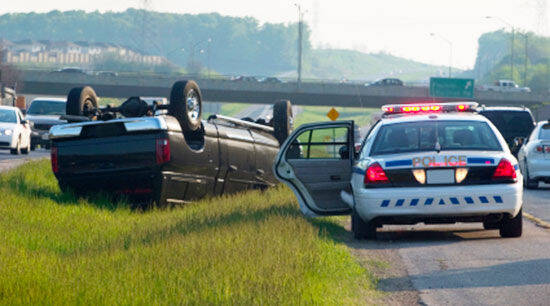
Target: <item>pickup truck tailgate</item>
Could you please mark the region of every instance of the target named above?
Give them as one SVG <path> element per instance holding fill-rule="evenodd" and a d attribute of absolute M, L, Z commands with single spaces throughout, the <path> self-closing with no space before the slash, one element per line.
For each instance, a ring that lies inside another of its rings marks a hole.
<path fill-rule="evenodd" d="M 93 138 L 75 139 L 68 141 L 61 141 L 56 144 L 58 152 L 59 173 L 72 174 L 78 174 L 93 173 L 98 174 L 104 172 L 132 170 L 149 169 L 156 167 L 156 142 L 164 133 L 155 131 L 150 133 L 142 133 L 135 135 L 124 135 L 102 138 Z"/>

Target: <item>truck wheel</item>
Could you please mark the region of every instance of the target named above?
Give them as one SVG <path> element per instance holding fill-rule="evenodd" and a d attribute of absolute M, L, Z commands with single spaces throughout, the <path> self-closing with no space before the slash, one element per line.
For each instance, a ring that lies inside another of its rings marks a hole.
<path fill-rule="evenodd" d="M 98 98 L 94 90 L 90 87 L 87 86 L 85 87 L 72 88 L 67 97 L 66 110 L 66 114 L 74 116 L 83 116 L 90 117 L 94 115 L 98 107 Z"/>
<path fill-rule="evenodd" d="M 520 237 L 522 234 L 522 210 L 521 208 L 517 216 L 513 218 L 504 217 L 501 221 L 500 226 L 500 236 L 504 238 Z"/>
<path fill-rule="evenodd" d="M 275 102 L 273 109 L 273 120 L 274 136 L 279 142 L 281 146 L 292 131 L 293 127 L 293 118 L 292 107 L 290 101 L 286 100 L 280 100 Z"/>
<path fill-rule="evenodd" d="M 201 124 L 202 108 L 202 95 L 200 89 L 196 83 L 197 82 L 191 81 L 177 81 L 172 87 L 170 98 L 170 103 L 168 107 L 168 113 L 176 118 L 179 122 L 183 131 L 186 132 L 191 131 L 195 131 L 200 128 Z"/>
<path fill-rule="evenodd" d="M 371 222 L 365 222 L 354 210 L 351 216 L 351 225 L 354 238 L 359 240 L 364 239 L 376 239 L 376 225 Z"/>

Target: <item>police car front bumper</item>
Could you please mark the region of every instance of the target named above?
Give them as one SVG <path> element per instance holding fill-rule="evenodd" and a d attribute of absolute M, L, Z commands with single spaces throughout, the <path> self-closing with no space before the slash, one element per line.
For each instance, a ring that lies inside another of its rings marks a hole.
<path fill-rule="evenodd" d="M 522 206 L 523 189 L 521 179 L 512 184 L 498 184 L 458 186 L 407 188 L 382 188 L 362 189 L 354 192 L 353 197 L 343 191 L 342 198 L 351 207 L 366 221 L 387 217 L 402 217 L 406 218 L 421 217 L 429 217 L 462 220 L 466 217 L 482 217 L 501 214 L 507 214 L 513 217 L 517 215 Z"/>

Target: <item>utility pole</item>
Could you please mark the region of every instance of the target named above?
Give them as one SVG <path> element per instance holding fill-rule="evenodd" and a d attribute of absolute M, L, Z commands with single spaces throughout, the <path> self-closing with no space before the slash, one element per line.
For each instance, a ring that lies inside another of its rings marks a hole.
<path fill-rule="evenodd" d="M 529 37 L 528 33 L 524 33 L 525 43 L 525 58 L 523 62 L 523 86 L 527 86 L 527 53 L 528 41 Z"/>
<path fill-rule="evenodd" d="M 512 25 L 512 30 L 511 47 L 511 80 L 514 81 L 514 55 L 515 33 L 515 29 Z"/>
<path fill-rule="evenodd" d="M 301 87 L 302 75 L 302 69 L 303 47 L 303 17 L 305 12 L 304 12 L 299 4 L 295 4 L 298 10 L 298 52 L 297 75 L 298 73 L 297 82 L 297 87 L 299 88 Z"/>

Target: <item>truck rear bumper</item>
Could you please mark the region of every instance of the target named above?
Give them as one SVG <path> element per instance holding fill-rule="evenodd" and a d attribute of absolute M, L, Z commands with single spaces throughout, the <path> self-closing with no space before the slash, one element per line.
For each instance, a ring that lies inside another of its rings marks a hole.
<path fill-rule="evenodd" d="M 160 170 L 147 169 L 120 171 L 114 171 L 95 173 L 69 174 L 70 175 L 58 174 L 56 176 L 61 187 L 68 187 L 76 191 L 85 193 L 97 191 L 103 191 L 120 194 L 153 194 L 155 189 L 159 187 L 161 174 Z"/>

